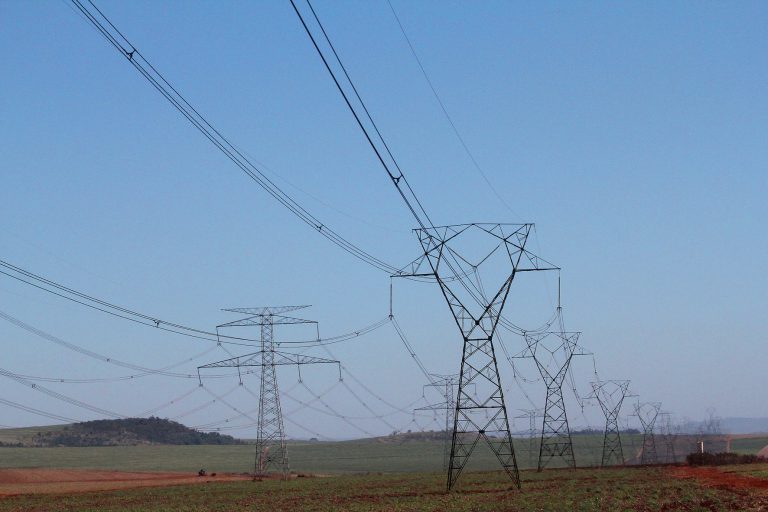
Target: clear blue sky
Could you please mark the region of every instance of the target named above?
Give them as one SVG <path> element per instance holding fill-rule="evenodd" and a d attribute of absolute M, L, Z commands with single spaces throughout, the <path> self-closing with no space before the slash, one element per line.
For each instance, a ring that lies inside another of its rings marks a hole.
<path fill-rule="evenodd" d="M 581 342 L 595 353 L 600 377 L 632 379 L 634 391 L 681 417 L 701 418 L 709 406 L 723 416 L 768 416 L 765 387 L 768 154 L 768 5 L 760 2 L 511 3 L 406 2 L 392 1 L 432 80 L 470 148 L 513 212 L 500 203 L 473 167 L 451 131 L 407 47 L 386 2 L 318 2 L 315 6 L 408 178 L 435 222 L 537 222 L 532 249 L 561 266 L 567 327 L 584 332 Z M 279 304 L 314 304 L 305 315 L 319 321 L 324 335 L 348 331 L 381 319 L 388 313 L 389 277 L 357 261 L 308 229 L 242 174 L 196 132 L 66 2 L 0 2 L 0 154 L 2 158 L 0 258 L 93 294 L 158 316 L 208 329 L 235 318 L 219 308 Z M 365 249 L 394 264 L 405 264 L 419 253 L 413 221 L 376 162 L 287 2 L 101 2 L 97 4 L 185 96 L 243 150 L 270 169 L 275 180 L 322 220 Z M 150 367 L 169 365 L 204 349 L 204 344 L 125 324 L 1 278 L 0 309 L 46 331 L 99 352 Z M 424 380 L 389 326 L 371 336 L 334 347 L 334 355 L 381 397 L 401 407 L 419 398 Z M 396 282 L 395 311 L 418 353 L 433 372 L 457 372 L 461 343 L 436 286 Z M 123 375 L 131 371 L 96 363 L 0 322 L 0 334 L 6 354 L 0 367 L 23 374 L 63 377 Z M 136 414 L 193 388 L 196 382 L 149 377 L 137 382 L 102 385 L 49 384 L 50 389 L 127 414 Z M 520 325 L 536 325 L 551 312 L 556 280 L 551 275 L 528 277 L 515 284 L 507 315 Z M 0 396 L 68 416 L 90 418 L 95 416 L 4 379 Z M 346 423 L 304 410 L 290 417 L 329 438 L 363 435 Z M 371 415 L 340 386 L 326 397 L 338 411 L 351 416 Z M 2 406 L 2 425 L 40 424 L 47 420 Z M 196 425 L 234 415 L 220 404 L 181 420 Z M 503 364 L 509 410 L 530 406 Z M 334 384 L 333 370 L 307 369 L 307 379 L 316 393 Z M 198 392 L 160 415 L 180 414 L 211 398 Z M 601 424 L 596 407 L 581 415 L 570 397 L 574 422 Z M 577 384 L 587 393 L 590 367 L 576 359 Z M 237 389 L 230 401 L 245 410 L 257 407 L 253 398 Z M 390 428 L 380 420 L 359 420 L 362 429 L 381 434 Z M 284 390 L 297 383 L 294 369 L 280 375 Z M 540 401 L 543 383 L 530 383 L 525 392 Z M 220 394 L 236 382 L 223 378 L 210 384 Z M 379 413 L 392 409 L 358 389 Z M 228 356 L 215 351 L 185 369 Z M 521 341 L 507 336 L 510 353 L 522 349 Z M 301 437 L 309 434 L 289 422 L 288 434 Z M 387 421 L 405 425 L 411 417 L 393 414 Z M 284 330 L 278 336 L 303 337 L 307 332 Z M 526 377 L 535 377 L 534 365 L 521 365 Z M 291 396 L 312 398 L 299 386 Z"/>

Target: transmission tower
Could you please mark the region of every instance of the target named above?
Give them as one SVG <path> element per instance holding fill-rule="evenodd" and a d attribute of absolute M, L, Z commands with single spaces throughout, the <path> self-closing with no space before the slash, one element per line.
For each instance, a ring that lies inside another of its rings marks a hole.
<path fill-rule="evenodd" d="M 578 345 L 579 332 L 550 331 L 538 333 L 524 333 L 527 348 L 514 357 L 533 359 L 547 388 L 537 470 L 541 471 L 556 458 L 563 460 L 568 467 L 575 468 L 575 460 L 562 389 L 573 355 L 590 355 Z"/>
<path fill-rule="evenodd" d="M 537 418 L 543 418 L 543 411 L 539 409 L 519 409 L 523 414 L 513 417 L 516 419 L 528 419 L 529 428 L 525 433 L 528 440 L 528 466 L 533 468 L 535 457 L 535 450 L 537 438 Z"/>
<path fill-rule="evenodd" d="M 597 400 L 606 418 L 602 456 L 601 467 L 612 465 L 625 465 L 620 433 L 619 420 L 620 411 L 624 400 L 628 395 L 630 380 L 606 380 L 590 383 L 593 390 L 592 396 Z"/>
<path fill-rule="evenodd" d="M 635 414 L 639 419 L 643 429 L 643 442 L 640 461 L 641 464 L 654 464 L 658 463 L 658 458 L 654 433 L 655 425 L 661 406 L 661 402 L 644 402 L 635 405 Z"/>
<path fill-rule="evenodd" d="M 341 373 L 339 361 L 277 351 L 275 349 L 274 326 L 316 323 L 318 322 L 281 315 L 287 312 L 305 308 L 310 306 L 280 306 L 276 307 L 241 308 L 225 309 L 224 311 L 250 315 L 245 318 L 217 326 L 217 333 L 219 328 L 242 327 L 260 327 L 260 350 L 255 352 L 200 366 L 197 371 L 200 379 L 200 369 L 236 367 L 242 385 L 241 367 L 259 367 L 260 383 L 254 475 L 264 475 L 272 471 L 280 472 L 287 478 L 289 467 L 276 369 L 277 366 L 297 366 L 300 375 L 300 366 L 311 364 L 337 364 Z"/>
<path fill-rule="evenodd" d="M 434 411 L 445 410 L 445 429 L 443 434 L 444 444 L 443 469 L 448 470 L 449 451 L 450 445 L 449 443 L 451 426 L 455 422 L 456 400 L 456 392 L 454 391 L 459 385 L 459 375 L 446 375 L 430 374 L 434 379 L 431 383 L 424 386 L 425 388 L 429 387 L 436 388 L 439 393 L 443 396 L 444 401 L 436 404 L 431 404 L 415 409 L 415 411 Z"/>
<path fill-rule="evenodd" d="M 493 342 L 495 332 L 512 283 L 518 272 L 558 269 L 547 262 L 528 252 L 524 247 L 533 224 L 481 224 L 475 223 L 440 227 L 423 227 L 415 230 L 424 254 L 410 265 L 410 270 L 397 275 L 436 279 L 463 338 L 463 348 L 447 482 L 448 490 L 453 487 L 480 440 L 485 441 L 507 474 L 519 489 L 520 482 Z M 485 284 L 498 282 L 492 290 L 487 296 Z M 476 395 L 470 395 L 467 388 L 472 384 L 476 384 Z"/>
<path fill-rule="evenodd" d="M 675 447 L 676 435 L 675 428 L 673 425 L 671 413 L 662 411 L 659 414 L 661 436 L 665 447 L 665 461 L 674 464 L 677 462 L 677 456 Z"/>

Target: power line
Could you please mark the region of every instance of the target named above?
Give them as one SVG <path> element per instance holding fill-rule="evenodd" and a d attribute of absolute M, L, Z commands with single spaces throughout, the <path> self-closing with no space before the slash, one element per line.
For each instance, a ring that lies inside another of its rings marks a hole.
<path fill-rule="evenodd" d="M 205 429 L 213 427 L 239 419 L 243 417 L 247 417 L 250 415 L 258 412 L 258 408 L 255 408 L 237 415 L 195 426 L 196 429 Z M 292 387 L 287 390 L 281 390 L 281 394 L 288 396 L 296 387 L 300 384 L 297 382 Z M 331 391 L 338 383 L 338 381 L 320 395 L 323 396 Z M 291 411 L 284 414 L 290 414 L 296 411 Z M 300 410 L 301 408 L 295 409 Z"/>
<path fill-rule="evenodd" d="M 308 36 L 349 109 L 373 151 L 403 200 L 417 222 L 422 228 L 426 227 L 425 220 L 429 225 L 433 225 L 427 213 L 411 187 L 383 137 L 347 71 L 310 1 L 306 0 L 314 18 L 345 77 L 347 82 L 351 88 L 372 128 L 373 132 L 366 128 L 361 116 L 355 108 L 325 56 L 294 0 L 290 0 L 292 6 Z M 392 169 L 385 159 L 384 155 L 388 155 L 390 162 L 396 171 Z M 375 137 L 384 148 L 380 149 L 374 141 Z"/>
<path fill-rule="evenodd" d="M 497 190 L 493 185 L 473 154 L 458 129 L 436 89 L 414 47 L 411 40 L 407 34 L 403 25 L 392 4 L 391 0 L 387 0 L 387 2 L 400 30 L 432 93 L 439 105 L 454 134 L 475 168 L 481 176 L 489 188 L 500 202 L 506 207 L 508 211 L 514 215 L 519 216 Z"/>
<path fill-rule="evenodd" d="M 207 349 L 199 354 L 160 369 L 153 369 L 127 362 L 95 352 L 64 340 L 30 325 L 0 310 L 0 319 L 4 320 L 41 338 L 93 359 L 109 364 L 134 370 L 141 373 L 108 379 L 68 379 L 49 377 L 38 377 L 24 376 L 28 379 L 56 382 L 84 383 L 93 382 L 103 382 L 111 380 L 128 380 L 149 375 L 160 375 L 168 377 L 185 378 L 196 378 L 197 374 L 173 372 L 167 370 L 202 356 L 217 348 L 216 346 Z M 220 375 L 216 377 L 223 377 L 229 375 Z"/>
<path fill-rule="evenodd" d="M 151 408 L 139 414 L 140 417 L 145 417 L 155 413 L 172 405 L 176 404 L 198 391 L 200 387 L 199 385 L 195 385 L 191 390 L 189 390 L 178 396 L 157 406 Z"/>
<path fill-rule="evenodd" d="M 132 310 L 86 294 L 31 272 L 5 261 L 0 260 L 0 266 L 6 270 L 0 270 L 1 274 L 54 295 L 104 313 L 130 321 L 170 332 L 208 341 L 219 341 L 214 333 L 171 322 L 143 313 Z M 256 340 L 244 339 L 246 341 L 254 341 Z"/>
<path fill-rule="evenodd" d="M 204 386 L 197 386 L 201 389 L 214 397 L 213 399 L 208 401 L 193 408 L 176 415 L 169 419 L 176 420 L 185 417 L 205 409 L 218 402 L 228 405 L 223 399 L 225 397 L 231 394 L 239 388 L 241 384 L 237 384 L 222 395 L 217 395 Z"/>
<path fill-rule="evenodd" d="M 116 418 L 126 418 L 125 415 L 95 406 L 49 389 L 38 384 L 36 384 L 10 371 L 0 368 L 0 375 L 7 377 L 36 391 L 40 392 L 58 400 L 65 402 L 101 415 Z"/>
<path fill-rule="evenodd" d="M 62 421 L 69 423 L 73 423 L 78 420 L 71 418 L 53 413 L 51 413 L 15 402 L 6 399 L 0 398 L 0 402 L 11 407 L 28 412 L 44 417 L 57 420 Z"/>
<path fill-rule="evenodd" d="M 258 346 L 258 339 L 226 335 L 201 329 L 162 319 L 158 316 L 136 311 L 96 297 L 62 284 L 0 259 L 0 274 L 11 278 L 40 290 L 89 308 L 126 320 L 146 326 L 172 333 L 206 341 L 212 341 L 218 344 L 226 344 L 251 347 Z M 365 335 L 389 323 L 389 318 L 385 317 L 373 323 L 353 331 L 326 338 L 319 338 L 312 340 L 303 340 L 274 342 L 278 345 L 285 344 L 309 347 L 325 344 L 336 344 Z"/>
<path fill-rule="evenodd" d="M 88 0 L 89 7 L 79 0 L 71 0 L 74 5 L 112 46 L 127 59 L 132 66 L 208 140 L 243 172 L 276 200 L 302 221 L 333 243 L 350 254 L 371 266 L 391 274 L 397 271 L 395 267 L 365 251 L 336 232 L 308 211 L 269 178 L 226 137 L 205 118 L 142 54 L 104 14 L 92 1 Z"/>
<path fill-rule="evenodd" d="M 419 368 L 431 384 L 436 384 L 433 376 L 427 369 L 420 359 L 416 354 L 401 328 L 393 315 L 391 317 L 392 324 L 398 336 L 401 340 L 412 359 L 415 361 Z"/>
<path fill-rule="evenodd" d="M 370 395 L 380 402 L 394 410 L 409 414 L 412 412 L 406 407 L 400 407 L 383 398 L 382 396 L 374 392 L 371 388 L 364 384 L 362 380 L 355 376 L 347 367 L 342 364 L 341 367 L 342 372 L 350 378 Z M 331 357 L 335 357 L 328 347 L 324 346 L 322 347 Z"/>

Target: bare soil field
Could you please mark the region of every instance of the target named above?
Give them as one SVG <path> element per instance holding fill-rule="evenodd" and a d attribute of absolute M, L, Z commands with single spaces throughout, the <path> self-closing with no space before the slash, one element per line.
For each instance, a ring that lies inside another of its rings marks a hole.
<path fill-rule="evenodd" d="M 126 489 L 145 487 L 157 487 L 179 485 L 196 485 L 214 482 L 225 482 L 251 480 L 251 476 L 240 474 L 219 474 L 201 477 L 196 474 L 173 472 L 130 472 L 99 470 L 72 469 L 23 468 L 25 469 L 0 469 L 0 496 L 27 494 L 69 493 Z"/>
<path fill-rule="evenodd" d="M 673 468 L 670 470 L 673 476 L 680 478 L 694 478 L 702 482 L 708 486 L 723 489 L 761 489 L 768 490 L 768 479 L 760 478 L 742 474 L 735 471 L 731 471 L 726 467 L 704 467 L 682 466 Z"/>
<path fill-rule="evenodd" d="M 768 510 L 768 479 L 751 475 L 768 469 L 768 464 L 759 464 L 752 468 L 740 467 L 698 468 L 653 466 L 624 468 L 532 471 L 522 472 L 523 490 L 516 490 L 503 472 L 470 472 L 463 474 L 457 490 L 445 492 L 445 474 L 431 473 L 339 475 L 327 478 L 297 478 L 286 481 L 270 479 L 254 482 L 244 476 L 200 477 L 177 473 L 125 473 L 106 471 L 39 470 L 5 471 L 3 485 L 20 492 L 26 486 L 52 486 L 44 492 L 0 496 L 0 512 L 157 512 L 246 511 L 389 512 L 395 510 L 402 512 L 488 512 L 530 510 L 545 512 L 577 511 L 582 512 L 734 511 L 764 512 Z M 82 485 L 107 486 L 103 491 Z"/>

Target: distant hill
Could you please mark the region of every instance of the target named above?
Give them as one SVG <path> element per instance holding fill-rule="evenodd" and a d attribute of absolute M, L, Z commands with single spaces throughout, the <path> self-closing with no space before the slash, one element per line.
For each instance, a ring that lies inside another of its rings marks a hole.
<path fill-rule="evenodd" d="M 200 432 L 173 421 L 154 417 L 148 418 L 132 418 L 109 420 L 97 420 L 62 426 L 56 429 L 50 428 L 41 429 L 30 436 L 30 429 L 24 429 L 26 434 L 14 442 L 4 439 L 2 444 L 6 446 L 27 446 L 50 447 L 60 446 L 79 447 L 104 446 L 128 446 L 146 444 L 191 445 L 224 445 L 239 444 L 243 442 L 230 436 L 217 433 L 208 433 Z"/>

